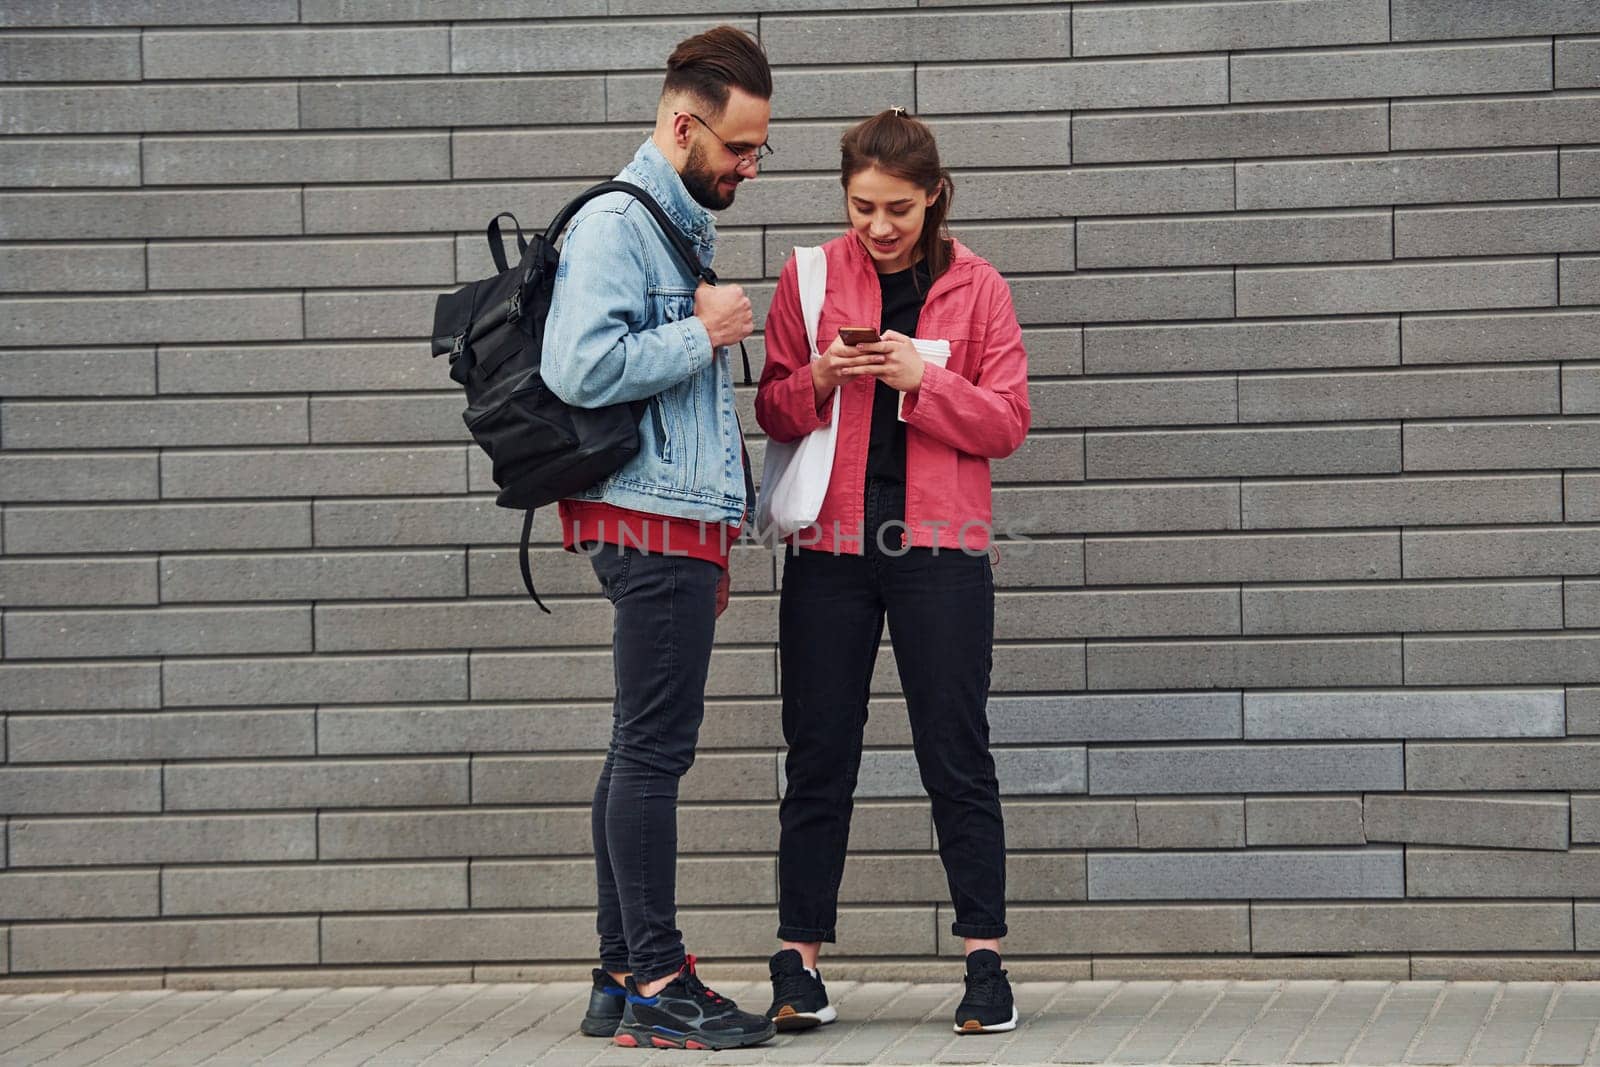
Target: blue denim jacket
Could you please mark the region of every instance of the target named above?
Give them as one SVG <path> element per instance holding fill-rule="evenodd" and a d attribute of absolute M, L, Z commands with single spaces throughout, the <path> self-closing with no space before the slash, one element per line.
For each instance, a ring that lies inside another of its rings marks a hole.
<path fill-rule="evenodd" d="M 641 447 L 637 455 L 615 473 L 576 497 L 650 513 L 725 523 L 740 522 L 746 507 L 741 434 L 735 407 L 734 382 L 727 348 L 713 350 L 702 322 L 693 316 L 696 280 L 679 261 L 647 209 L 626 193 L 607 193 L 583 205 L 566 231 L 543 343 L 542 377 L 552 391 L 570 405 L 589 408 L 649 398 L 648 412 L 640 424 Z M 648 139 L 617 178 L 643 187 L 678 224 L 706 266 L 713 260 L 716 236 L 713 216 L 691 198 L 678 173 Z"/>

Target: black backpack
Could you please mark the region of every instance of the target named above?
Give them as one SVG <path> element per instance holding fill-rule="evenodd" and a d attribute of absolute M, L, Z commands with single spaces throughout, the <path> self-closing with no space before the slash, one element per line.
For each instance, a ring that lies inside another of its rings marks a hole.
<path fill-rule="evenodd" d="M 588 488 L 624 465 L 639 449 L 638 425 L 649 401 L 643 400 L 591 409 L 572 407 L 551 392 L 540 377 L 543 339 L 559 258 L 555 243 L 577 210 L 591 198 L 613 191 L 629 193 L 648 209 L 681 261 L 695 278 L 716 285 L 716 273 L 701 264 L 689 242 L 645 189 L 613 180 L 589 188 L 564 207 L 542 234 L 526 239 L 514 214 L 502 213 L 489 222 L 486 235 L 498 274 L 441 296 L 436 301 L 432 341 L 433 355 L 449 354 L 449 376 L 465 388 L 468 405 L 462 416 L 474 439 L 491 458 L 499 506 L 526 511 L 518 556 L 525 588 L 541 610 L 550 613 L 533 587 L 528 552 L 534 510 Z M 515 224 L 519 263 L 508 268 L 499 221 L 504 216 Z M 747 352 L 743 360 L 746 382 L 751 378 Z"/>

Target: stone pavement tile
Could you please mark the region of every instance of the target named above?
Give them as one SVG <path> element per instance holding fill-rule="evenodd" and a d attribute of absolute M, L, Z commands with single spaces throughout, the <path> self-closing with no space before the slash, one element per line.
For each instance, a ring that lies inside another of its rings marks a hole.
<path fill-rule="evenodd" d="M 849 981 L 827 983 L 829 1000 L 839 1016 L 835 1023 L 807 1031 L 783 1034 L 765 1047 L 764 1063 L 781 1064 L 803 1064 L 835 1062 L 838 1048 L 847 1046 L 880 1009 L 911 987 L 907 983 L 891 982 L 864 983 Z"/>
<path fill-rule="evenodd" d="M 453 1003 L 431 1021 L 381 1051 L 382 1057 L 400 1063 L 422 1063 L 446 1049 L 454 1050 L 463 1045 L 488 1022 L 498 1017 L 521 1001 L 531 989 L 530 985 L 480 986 L 471 987 L 470 995 L 451 999 Z"/>
<path fill-rule="evenodd" d="M 226 1055 L 246 1048 L 254 1052 L 260 1060 L 276 1065 L 283 1050 L 305 1036 L 321 1029 L 364 1001 L 377 994 L 378 990 L 372 987 L 321 988 L 315 996 L 262 1029 L 225 1049 L 218 1055 Z M 196 1010 L 173 1026 L 172 1040 L 166 1049 L 181 1053 L 183 1044 L 207 1030 L 210 1025 Z"/>
<path fill-rule="evenodd" d="M 1600 1017 L 1600 982 L 1564 983 L 1549 1013 L 1549 1019 L 1571 1019 L 1594 1020 Z"/>
<path fill-rule="evenodd" d="M 56 1028 L 64 1025 L 87 1010 L 88 1005 L 61 993 L 45 993 L 9 996 L 5 998 L 6 1004 L 23 1010 L 22 1017 L 0 1029 L 0 1056 L 4 1056 L 9 1052 Z M 102 999 L 112 994 L 101 994 Z"/>
<path fill-rule="evenodd" d="M 405 1057 L 394 1052 L 395 1047 L 433 1023 L 439 1018 L 455 1010 L 467 994 L 453 991 L 448 987 L 414 987 L 416 991 L 402 1010 L 389 1018 L 381 1028 L 374 1028 L 363 1035 L 363 1039 L 348 1046 L 334 1049 L 316 1061 L 320 1067 L 356 1067 L 368 1063 L 407 1063 Z"/>
<path fill-rule="evenodd" d="M 873 1063 L 894 1064 L 923 1064 L 932 1062 L 939 1051 L 958 1039 L 953 1029 L 954 1011 L 962 996 L 962 988 L 944 984 L 913 986 L 907 994 L 886 1008 L 874 1025 L 897 1026 L 900 1037 L 874 1059 Z"/>
<path fill-rule="evenodd" d="M 903 982 L 889 983 L 863 983 L 841 1010 L 840 1021 L 824 1031 L 831 1042 L 823 1056 L 812 1062 L 868 1063 L 900 1038 L 902 1024 L 890 1019 L 888 1013 L 897 1010 L 900 1001 L 922 987 Z"/>
<path fill-rule="evenodd" d="M 1337 985 L 1330 981 L 1289 982 L 1257 1017 L 1235 1043 L 1227 1057 L 1228 1062 L 1260 1064 L 1285 1062 L 1289 1053 L 1311 1023 L 1331 999 Z"/>
<path fill-rule="evenodd" d="M 257 1039 L 272 1031 L 280 1034 L 285 1021 L 305 1009 L 315 1010 L 319 1000 L 332 990 L 299 987 L 289 989 L 268 987 L 255 990 L 240 990 L 231 992 L 254 992 L 264 995 L 253 1003 L 236 1002 L 232 1016 L 216 1015 L 215 1020 L 166 1053 L 164 1062 L 173 1067 L 199 1063 L 255 1062 L 269 1047 L 284 1044 L 281 1036 L 264 1039 L 257 1045 Z M 202 1008 L 187 1020 L 192 1026 L 216 1009 Z"/>
<path fill-rule="evenodd" d="M 314 1012 L 334 990 L 316 987 L 287 989 L 265 988 L 222 991 L 210 994 L 198 991 L 176 994 L 186 1000 L 194 998 L 194 1007 L 173 1023 L 169 1042 L 147 1062 L 173 1067 L 202 1063 L 256 1062 L 271 1046 L 283 1043 L 280 1038 L 256 1044 L 256 1037 L 281 1025 L 285 1019 L 306 1011 Z M 150 1034 L 153 1045 L 168 1037 L 166 1029 Z M 256 994 L 252 999 L 244 999 L 242 994 Z"/>
<path fill-rule="evenodd" d="M 148 1006 L 154 1000 L 170 995 L 165 991 L 130 991 L 97 998 L 72 1013 L 73 1001 L 66 1001 L 60 1017 L 51 1020 L 54 1024 L 7 1048 L 0 1050 L 5 1062 L 29 1064 L 41 1061 L 79 1043 L 90 1039 L 102 1031 L 115 1025 Z"/>
<path fill-rule="evenodd" d="M 275 1035 L 263 1042 L 263 1053 L 270 1052 L 272 1067 L 296 1067 L 310 1062 L 327 1050 L 335 1047 L 366 1026 L 370 1015 L 363 1014 L 388 990 L 381 987 L 347 987 L 336 991 L 327 1004 L 316 1002 L 304 1013 L 291 1013 L 263 1031 Z M 169 1067 L 186 1067 L 198 1061 L 185 1055 L 192 1043 L 205 1040 L 205 1029 L 196 1038 L 176 1045 L 159 1062 Z M 297 1021 L 314 1023 L 298 1033 L 284 1032 Z M 270 1047 L 274 1040 L 277 1047 Z"/>
<path fill-rule="evenodd" d="M 1526 1055 L 1554 1001 L 1559 986 L 1553 983 L 1531 982 L 1507 982 L 1499 999 L 1466 1059 L 1471 1065 L 1518 1064 L 1526 1062 Z"/>
<path fill-rule="evenodd" d="M 1204 1026 L 1184 1039 L 1172 1055 L 1171 1060 L 1176 1063 L 1220 1063 L 1236 1042 L 1279 994 L 1283 982 L 1248 980 L 1230 982 L 1224 998 L 1207 1017 Z"/>
<path fill-rule="evenodd" d="M 1131 981 L 1122 984 L 1091 1017 L 1052 1058 L 1052 1062 L 1101 1062 L 1149 1015 L 1179 987 L 1175 982 L 1149 981 Z"/>
<path fill-rule="evenodd" d="M 341 1009 L 317 1028 L 293 1037 L 272 1052 L 271 1065 L 348 1062 L 354 1051 L 369 1047 L 373 1034 L 382 1032 L 384 1027 L 405 1016 L 431 987 L 352 987 L 356 996 L 347 1000 L 341 998 Z M 277 1029 L 285 1020 L 279 1021 L 272 1029 Z"/>
<path fill-rule="evenodd" d="M 81 1036 L 61 1047 L 51 1055 L 28 1051 L 35 1047 L 30 1045 L 21 1050 L 25 1061 L 44 1058 L 57 1067 L 73 1067 L 94 1062 L 109 1054 L 114 1053 L 126 1042 L 142 1036 L 174 1017 L 171 1010 L 162 1010 L 171 1000 L 170 994 L 144 992 L 139 999 L 122 1002 L 118 1011 L 104 1006 L 94 1016 L 101 1024 L 92 1033 L 81 1030 L 78 1023 L 69 1024 L 65 1032 L 77 1031 Z"/>
<path fill-rule="evenodd" d="M 217 1023 L 217 1015 L 205 1016 L 205 1008 L 224 994 L 220 992 L 202 993 L 174 993 L 154 1002 L 146 1009 L 70 1048 L 60 1062 L 93 1063 L 99 1057 L 114 1057 L 117 1062 L 144 1063 L 153 1061 L 176 1045 Z"/>
<path fill-rule="evenodd" d="M 1107 1057 L 1107 1061 L 1117 1063 L 1145 1063 L 1158 1062 L 1170 1055 L 1198 1022 L 1204 1018 L 1226 992 L 1227 982 L 1218 980 L 1182 983 Z"/>
<path fill-rule="evenodd" d="M 1546 1025 L 1528 1059 L 1531 1064 L 1566 1064 L 1575 1065 L 1584 1063 L 1596 1039 L 1596 1022 L 1592 1020 L 1552 1019 Z"/>
<path fill-rule="evenodd" d="M 1449 985 L 1423 1030 L 1412 1042 L 1406 1057 L 1407 1063 L 1449 1065 L 1462 1063 L 1480 1029 L 1486 1022 L 1502 991 L 1498 982 L 1465 982 Z"/>
<path fill-rule="evenodd" d="M 1389 997 L 1349 1053 L 1348 1062 L 1360 1064 L 1390 1064 L 1401 1063 L 1410 1044 L 1421 1031 L 1447 987 L 1444 982 L 1419 982 L 1399 985 Z"/>
<path fill-rule="evenodd" d="M 540 1067 L 586 1064 L 611 1044 L 608 1038 L 584 1036 L 578 1028 L 587 1000 L 587 987 L 581 987 L 581 996 L 572 1003 L 572 1009 L 546 1015 L 537 1020 L 531 1017 L 530 1007 L 541 986 L 520 985 L 500 1010 L 426 1060 L 430 1067 L 477 1067 L 481 1064 L 522 1064 L 530 1061 L 521 1052 L 523 1033 L 550 1034 L 564 1031 L 565 1035 L 539 1053 Z"/>
<path fill-rule="evenodd" d="M 1362 1032 L 1388 994 L 1394 987 L 1393 983 L 1380 981 L 1350 981 L 1340 983 L 1331 999 L 1313 1019 L 1287 1058 L 1290 1062 L 1311 1064 L 1343 1062 L 1346 1053 Z"/>
<path fill-rule="evenodd" d="M 615 1046 L 599 1039 L 582 1038 L 583 1044 L 577 1044 L 579 1024 L 586 1006 L 590 987 L 587 982 L 564 982 L 534 985 L 521 995 L 486 1020 L 464 1040 L 472 1048 L 488 1048 L 472 1063 L 488 1065 L 525 1064 L 539 1062 L 545 1053 L 561 1047 L 563 1058 L 571 1059 L 569 1040 L 591 1057 Z"/>
<path fill-rule="evenodd" d="M 1600 985 L 1562 985 L 1527 1060 L 1535 1064 L 1582 1064 L 1593 1048 L 1600 1021 Z"/>
<path fill-rule="evenodd" d="M 1044 1004 L 1030 1017 L 1026 1018 L 997 1058 L 999 1063 L 1028 1064 L 1047 1062 L 1061 1049 L 1068 1046 L 1073 1037 L 1122 985 L 1117 981 L 1084 981 L 1064 984 L 1064 989 Z"/>

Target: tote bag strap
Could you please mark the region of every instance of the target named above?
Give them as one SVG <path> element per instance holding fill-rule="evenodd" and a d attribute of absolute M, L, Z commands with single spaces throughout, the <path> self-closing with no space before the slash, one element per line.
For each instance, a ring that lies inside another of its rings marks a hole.
<path fill-rule="evenodd" d="M 818 334 L 820 316 L 826 286 L 827 270 L 826 257 L 821 247 L 797 247 L 795 252 L 801 307 L 811 349 L 811 358 L 815 359 L 820 353 Z"/>

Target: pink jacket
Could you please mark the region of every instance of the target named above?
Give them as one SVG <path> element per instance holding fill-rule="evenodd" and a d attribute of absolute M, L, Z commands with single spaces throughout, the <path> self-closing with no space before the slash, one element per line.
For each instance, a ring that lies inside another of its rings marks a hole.
<path fill-rule="evenodd" d="M 949 340 L 952 354 L 945 369 L 927 363 L 920 388 L 905 397 L 903 412 L 907 427 L 906 516 L 910 546 L 980 551 L 988 547 L 992 517 L 989 460 L 1007 457 L 1023 443 L 1030 421 L 1025 352 L 1008 285 L 992 265 L 956 241 L 954 262 L 932 285 L 919 318 L 918 337 Z M 831 478 L 816 526 L 800 532 L 791 540 L 804 547 L 850 554 L 862 554 L 863 497 L 875 379 L 864 376 L 840 387 L 818 411 L 809 370 L 810 353 L 799 298 L 796 265 L 792 258 L 783 268 L 765 326 L 766 359 L 754 407 L 759 425 L 774 440 L 790 443 L 827 424 L 840 392 L 844 402 Z M 818 345 L 825 349 L 843 325 L 879 326 L 882 296 L 871 259 L 852 232 L 824 244 L 828 280 L 818 328 Z"/>

